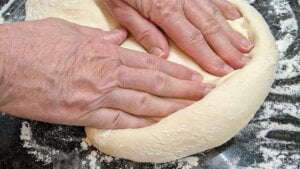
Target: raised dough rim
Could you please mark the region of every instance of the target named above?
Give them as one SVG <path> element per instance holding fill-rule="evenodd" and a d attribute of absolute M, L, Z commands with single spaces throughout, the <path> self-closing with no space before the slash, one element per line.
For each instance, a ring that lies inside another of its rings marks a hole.
<path fill-rule="evenodd" d="M 86 128 L 87 136 L 93 136 L 93 138 L 89 137 L 90 141 L 98 148 L 103 152 L 119 157 L 130 159 L 135 161 L 148 162 L 164 162 L 172 160 L 201 151 L 218 146 L 228 140 L 238 132 L 241 128 L 237 129 L 231 136 L 221 140 L 220 143 L 204 149 L 193 147 L 189 147 L 197 149 L 188 151 L 182 153 L 174 151 L 174 155 L 170 155 L 169 157 L 164 156 L 160 156 L 161 150 L 157 150 L 148 151 L 151 147 L 145 147 L 146 143 L 138 142 L 140 141 L 139 137 L 143 137 L 145 139 L 152 134 L 150 129 L 155 128 L 159 129 L 157 124 L 143 129 L 130 129 L 115 131 L 111 131 L 99 132 L 99 130 L 94 129 Z M 270 43 L 270 48 L 277 48 L 273 45 L 275 41 L 269 31 L 269 29 L 265 22 L 258 12 L 250 6 L 244 3 L 240 3 L 236 0 L 231 0 L 232 3 L 236 4 L 243 14 L 250 22 L 252 21 L 256 22 L 259 21 L 265 23 L 259 28 L 254 26 L 253 23 L 249 23 L 250 28 L 254 33 L 258 37 L 265 36 Z M 268 80 L 266 86 L 270 86 L 273 79 L 274 71 L 276 67 L 277 62 L 276 58 L 272 60 L 272 55 L 277 57 L 277 51 L 263 51 L 265 50 L 257 51 L 261 48 L 254 38 L 256 47 L 254 48 L 252 53 L 259 53 L 257 56 L 259 57 L 268 56 L 269 65 L 266 63 L 267 68 L 263 70 L 267 71 L 272 78 Z M 159 127 L 165 127 L 167 119 L 173 118 L 179 114 L 182 110 L 166 118 L 159 123 Z M 118 152 L 123 150 L 126 151 L 126 148 L 121 148 L 126 146 L 129 144 L 134 144 L 136 151 L 124 152 Z M 120 140 L 122 146 L 118 148 L 117 142 L 110 143 L 112 137 L 122 139 L 120 138 L 124 138 L 124 140 Z M 249 116 L 242 125 L 243 128 L 252 117 L 254 113 L 249 113 Z M 127 142 L 132 140 L 136 140 L 137 144 Z M 167 144 L 169 147 L 168 140 L 163 140 L 167 142 L 160 144 Z M 251 62 L 247 67 L 251 70 Z M 126 137 L 133 137 L 137 139 L 135 139 L 129 139 Z M 112 150 L 112 148 L 115 148 L 119 151 Z M 263 99 L 266 97 L 267 92 L 266 92 Z M 147 134 L 141 134 L 146 132 L 150 132 Z M 160 130 L 155 130 L 156 132 L 160 132 Z M 123 137 L 126 132 L 127 136 Z M 142 155 L 147 152 L 146 156 Z M 204 99 L 211 98 L 209 96 Z M 130 132 L 130 136 L 128 136 L 128 132 Z M 150 144 L 155 144 L 155 141 Z M 156 136 L 160 134 L 155 133 Z M 190 109 L 193 105 L 192 106 L 186 109 Z M 159 137 L 158 140 L 162 141 Z M 180 142 L 182 140 L 176 140 Z M 177 147 L 172 147 L 175 149 Z M 155 151 L 158 153 L 156 155 Z"/>
<path fill-rule="evenodd" d="M 183 127 L 179 128 L 175 128 L 167 127 L 176 124 L 181 125 L 185 122 L 188 124 L 195 121 L 196 116 L 199 121 L 205 123 L 206 121 L 200 118 L 207 118 L 211 121 L 211 117 L 201 116 L 201 112 L 185 111 L 190 110 L 195 104 L 172 115 L 164 119 L 158 124 L 142 129 L 129 129 L 125 130 L 98 132 L 100 130 L 85 128 L 90 141 L 103 152 L 109 154 L 119 157 L 130 159 L 134 161 L 147 162 L 164 162 L 176 159 L 215 147 L 220 145 L 227 141 L 237 133 L 242 128 L 248 123 L 268 93 L 267 89 L 271 86 L 272 81 L 277 62 L 277 52 L 274 40 L 265 22 L 258 12 L 248 5 L 238 0 L 230 0 L 236 4 L 245 17 L 249 19 L 250 30 L 254 32 L 255 47 L 252 52 L 257 57 L 245 68 L 241 71 L 235 72 L 233 76 L 239 73 L 239 77 L 244 77 L 245 72 L 250 71 L 254 74 L 250 77 L 257 80 L 250 81 L 245 78 L 245 87 L 257 89 L 257 92 L 261 95 L 253 94 L 252 98 L 259 98 L 251 103 L 246 103 L 245 107 L 249 106 L 249 111 L 238 110 L 240 114 L 236 115 L 231 112 L 226 112 L 226 116 L 222 117 L 222 114 L 214 112 L 206 116 L 212 116 L 216 114 L 219 118 L 217 122 L 212 121 L 211 124 L 227 120 L 228 125 L 222 123 L 221 127 L 217 126 L 211 126 L 205 129 L 210 131 L 200 131 L 198 134 L 196 129 L 201 129 L 201 126 L 193 124 L 188 128 Z M 201 103 L 196 106 L 209 105 L 208 101 L 217 93 L 221 93 L 220 89 L 216 89 L 201 101 Z M 216 108 L 213 102 L 208 108 L 207 112 L 214 111 Z M 200 132 L 213 134 L 219 132 L 219 135 L 205 135 L 201 137 Z M 222 103 L 227 102 L 226 98 L 230 98 L 225 94 L 223 102 L 219 101 L 223 99 L 216 100 Z M 229 78 L 227 83 L 236 82 L 239 80 Z M 264 68 L 257 70 L 255 65 L 265 66 Z M 237 89 L 247 96 L 247 90 Z M 258 28 L 255 24 L 262 21 L 262 24 Z M 261 42 L 263 36 L 268 43 Z M 261 83 L 259 88 L 253 82 Z M 233 119 L 228 118 L 229 115 L 234 115 Z M 227 89 L 223 84 L 220 88 Z M 237 121 L 235 126 L 230 123 Z M 186 116 L 192 112 L 193 116 Z M 169 135 L 177 136 L 175 137 L 166 137 Z M 266 75 L 263 78 L 260 74 Z M 220 129 L 224 131 L 222 135 Z M 273 49 L 269 51 L 264 49 Z M 202 124 L 205 126 L 210 124 Z M 163 132 L 167 129 L 167 133 Z M 187 143 L 194 143 L 192 144 L 185 144 Z"/>

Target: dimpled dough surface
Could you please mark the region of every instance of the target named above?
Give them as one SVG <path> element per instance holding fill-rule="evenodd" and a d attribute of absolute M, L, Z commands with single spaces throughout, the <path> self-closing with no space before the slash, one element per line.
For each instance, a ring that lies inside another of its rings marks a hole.
<path fill-rule="evenodd" d="M 239 9 L 244 17 L 230 23 L 233 27 L 254 42 L 255 47 L 250 54 L 252 58 L 251 62 L 241 70 L 237 70 L 223 78 L 218 78 L 203 72 L 194 62 L 181 52 L 171 43 L 171 50 L 169 60 L 189 67 L 203 73 L 206 82 L 216 84 L 216 88 L 203 99 L 163 119 L 159 122 L 149 127 L 138 129 L 106 130 L 101 130 L 90 128 L 86 128 L 87 137 L 91 144 L 103 152 L 114 156 L 141 162 L 165 162 L 173 160 L 219 146 L 229 140 L 247 125 L 261 105 L 268 93 L 274 78 L 274 73 L 277 67 L 278 57 L 277 47 L 268 27 L 264 20 L 256 10 L 241 0 L 231 0 Z M 91 0 L 28 0 L 26 6 L 27 17 L 26 20 L 35 20 L 50 17 L 59 17 L 75 23 L 87 26 L 110 30 L 118 26 L 109 15 L 105 9 L 101 0 L 97 1 Z M 141 51 L 145 50 L 135 42 L 132 37 L 130 38 L 121 46 Z"/>

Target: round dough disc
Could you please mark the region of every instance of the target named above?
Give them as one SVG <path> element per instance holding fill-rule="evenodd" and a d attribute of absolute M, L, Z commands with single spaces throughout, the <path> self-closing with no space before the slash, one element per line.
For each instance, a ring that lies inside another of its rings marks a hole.
<path fill-rule="evenodd" d="M 86 128 L 87 136 L 92 145 L 99 149 L 102 152 L 118 157 L 140 162 L 166 162 L 180 158 L 216 147 L 224 143 L 230 139 L 246 126 L 265 99 L 268 93 L 273 80 L 278 60 L 278 53 L 275 41 L 266 23 L 260 14 L 251 6 L 240 0 L 229 0 L 238 7 L 244 17 L 230 23 L 233 27 L 251 40 L 256 45 L 249 55 L 253 58 L 249 64 L 242 69 L 234 72 L 222 78 L 216 77 L 206 73 L 196 64 L 171 43 L 170 56 L 168 60 L 187 66 L 202 73 L 206 82 L 215 84 L 216 88 L 201 100 L 188 107 L 178 111 L 155 124 L 146 128 L 136 129 L 108 130 L 101 130 L 90 128 Z M 78 24 L 107 30 L 111 30 L 118 26 L 107 12 L 101 0 L 28 0 L 26 6 L 27 20 L 32 20 L 43 19 L 49 17 L 59 17 Z M 128 48 L 140 51 L 145 51 L 142 47 L 135 42 L 133 38 L 129 38 L 122 46 Z"/>

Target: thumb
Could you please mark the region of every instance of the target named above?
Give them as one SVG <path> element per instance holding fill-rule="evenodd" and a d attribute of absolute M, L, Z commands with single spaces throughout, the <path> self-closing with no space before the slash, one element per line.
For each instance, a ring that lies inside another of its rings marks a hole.
<path fill-rule="evenodd" d="M 114 44 L 119 45 L 124 41 L 126 40 L 128 34 L 126 29 L 124 28 L 120 28 L 110 31 L 104 31 L 100 29 L 96 28 L 86 27 L 87 26 L 83 26 L 79 27 L 80 32 L 84 34 L 86 36 L 95 38 L 99 38 L 103 40 Z"/>
<path fill-rule="evenodd" d="M 138 42 L 146 48 L 149 53 L 162 57 L 166 58 L 168 55 L 169 50 L 168 43 L 163 33 L 150 21 L 145 18 L 141 15 L 134 9 L 123 1 L 115 0 L 107 0 L 105 4 L 110 11 L 111 13 L 118 22 L 129 30 L 133 35 Z"/>
<path fill-rule="evenodd" d="M 119 45 L 126 40 L 127 36 L 127 34 L 128 34 L 126 29 L 124 28 L 118 28 L 120 29 L 116 29 L 112 31 L 103 31 L 102 34 L 102 39 L 109 42 L 113 43 L 117 45 Z"/>

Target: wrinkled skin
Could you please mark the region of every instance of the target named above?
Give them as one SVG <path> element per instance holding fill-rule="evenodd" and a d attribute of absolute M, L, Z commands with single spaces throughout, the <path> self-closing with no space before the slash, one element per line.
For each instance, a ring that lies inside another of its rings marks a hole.
<path fill-rule="evenodd" d="M 235 69 L 242 68 L 250 59 L 242 53 L 247 53 L 252 49 L 253 44 L 241 35 L 232 29 L 226 21 L 226 19 L 233 20 L 241 17 L 241 15 L 234 5 L 225 0 L 105 0 L 107 7 L 117 21 L 131 32 L 135 37 L 149 52 L 165 58 L 168 54 L 168 43 L 164 35 L 164 33 L 172 39 L 179 47 L 193 58 L 206 71 L 218 76 L 223 76 L 231 72 Z"/>
<path fill-rule="evenodd" d="M 201 83 L 201 75 L 183 66 L 169 62 L 156 56 L 126 49 L 118 46 L 127 36 L 126 30 L 120 29 L 109 32 L 81 26 L 59 19 L 51 18 L 39 21 L 5 24 L 0 26 L 1 80 L 0 89 L 1 93 L 0 100 L 0 110 L 16 116 L 47 122 L 74 125 L 95 127 L 105 129 L 134 128 L 143 127 L 154 123 L 150 118 L 157 117 L 164 117 L 193 103 L 186 100 L 198 100 L 211 90 L 212 86 Z"/>

